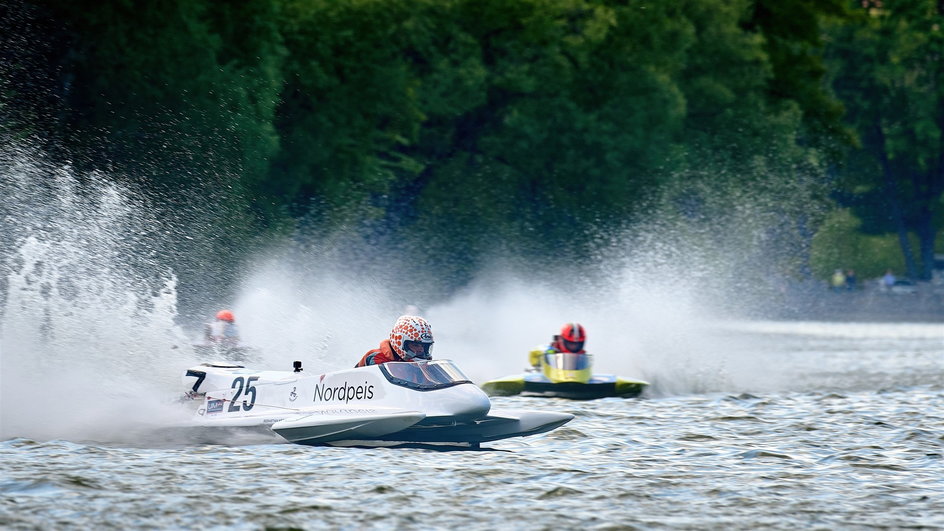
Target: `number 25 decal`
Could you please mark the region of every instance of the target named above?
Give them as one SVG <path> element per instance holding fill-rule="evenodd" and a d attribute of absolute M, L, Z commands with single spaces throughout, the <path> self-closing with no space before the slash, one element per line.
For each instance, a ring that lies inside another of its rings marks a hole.
<path fill-rule="evenodd" d="M 253 383 L 260 378 L 257 376 L 253 376 L 244 381 L 243 377 L 235 378 L 230 388 L 237 390 L 233 397 L 228 408 L 228 412 L 236 412 L 240 410 L 239 399 L 244 390 L 245 384 L 245 396 L 251 395 L 249 402 L 243 399 L 241 407 L 243 411 L 248 411 L 253 408 L 256 398 L 257 392 Z"/>

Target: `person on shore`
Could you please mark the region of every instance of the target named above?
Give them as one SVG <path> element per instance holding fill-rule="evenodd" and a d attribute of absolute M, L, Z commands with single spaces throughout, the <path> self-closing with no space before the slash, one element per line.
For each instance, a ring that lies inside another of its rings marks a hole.
<path fill-rule="evenodd" d="M 845 286 L 847 291 L 855 291 L 857 288 L 857 277 L 855 271 L 852 269 L 848 269 L 845 274 Z"/>
<path fill-rule="evenodd" d="M 368 351 L 354 367 L 360 367 L 380 364 L 393 361 L 405 361 L 432 360 L 431 352 L 434 341 L 429 323 L 424 318 L 417 316 L 405 315 L 398 318 L 388 338 L 382 341 L 378 348 Z"/>
<path fill-rule="evenodd" d="M 537 348 L 529 352 L 529 359 L 530 365 L 536 369 L 540 367 L 541 361 L 541 357 L 546 354 L 566 353 L 581 354 L 586 354 L 584 347 L 586 339 L 586 332 L 583 326 L 575 322 L 563 325 L 559 334 L 553 336 L 552 341 L 549 345 Z"/>
<path fill-rule="evenodd" d="M 846 287 L 846 276 L 842 270 L 843 269 L 836 269 L 833 274 L 830 281 L 831 290 L 835 292 L 843 291 Z"/>
<path fill-rule="evenodd" d="M 896 278 L 891 269 L 888 269 L 882 278 L 881 283 L 882 288 L 886 291 L 890 290 L 895 284 Z"/>

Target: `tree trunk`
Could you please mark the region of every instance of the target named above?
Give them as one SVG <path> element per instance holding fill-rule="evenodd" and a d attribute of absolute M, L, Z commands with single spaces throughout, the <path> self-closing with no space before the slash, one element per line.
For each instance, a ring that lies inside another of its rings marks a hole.
<path fill-rule="evenodd" d="M 933 271 L 934 261 L 934 248 L 936 232 L 934 229 L 933 216 L 931 212 L 923 209 L 921 216 L 917 223 L 917 231 L 919 239 L 919 251 L 922 266 L 920 280 L 931 280 Z"/>
<path fill-rule="evenodd" d="M 934 247 L 937 234 L 934 226 L 935 212 L 941 206 L 934 207 L 935 202 L 944 195 L 944 98 L 938 97 L 936 121 L 939 137 L 937 162 L 930 170 L 928 176 L 928 208 L 922 211 L 921 225 L 919 229 L 921 259 L 923 264 L 923 273 L 922 277 L 928 280 L 932 279 L 934 266 Z M 937 93 L 941 94 L 944 90 L 939 84 L 944 80 L 944 71 L 941 67 L 941 58 L 939 53 L 935 59 L 937 73 L 935 77 Z M 937 17 L 944 17 L 944 0 L 937 0 Z"/>
<path fill-rule="evenodd" d="M 889 210 L 889 215 L 894 223 L 905 263 L 907 276 L 911 278 L 917 278 L 918 267 L 915 261 L 908 234 L 899 197 L 899 178 L 894 172 L 889 161 L 884 132 L 882 128 L 880 119 L 876 118 L 873 124 L 873 133 L 881 166 L 883 178 L 883 186 L 885 194 L 885 200 Z"/>

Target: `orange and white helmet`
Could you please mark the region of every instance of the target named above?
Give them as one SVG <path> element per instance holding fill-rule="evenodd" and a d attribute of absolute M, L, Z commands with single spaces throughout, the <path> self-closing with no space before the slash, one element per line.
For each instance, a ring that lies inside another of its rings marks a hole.
<path fill-rule="evenodd" d="M 219 320 L 226 321 L 232 323 L 234 322 L 234 317 L 233 313 L 229 310 L 220 310 L 216 315 L 216 319 Z"/>
<path fill-rule="evenodd" d="M 417 359 L 427 360 L 431 359 L 431 351 L 434 342 L 430 325 L 423 317 L 405 315 L 398 318 L 390 334 L 390 344 L 395 353 L 403 360 L 410 361 Z"/>
<path fill-rule="evenodd" d="M 583 347 L 586 340 L 586 333 L 584 327 L 578 323 L 566 323 L 561 329 L 559 337 L 559 343 L 558 347 L 561 352 L 579 353 L 583 351 Z"/>

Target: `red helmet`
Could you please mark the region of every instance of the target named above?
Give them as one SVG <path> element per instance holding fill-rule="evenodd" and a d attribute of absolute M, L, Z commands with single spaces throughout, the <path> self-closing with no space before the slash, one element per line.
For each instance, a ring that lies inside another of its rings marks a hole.
<path fill-rule="evenodd" d="M 567 323 L 562 328 L 560 332 L 558 349 L 562 352 L 578 353 L 583 351 L 583 347 L 586 340 L 586 333 L 584 327 L 578 323 Z"/>
<path fill-rule="evenodd" d="M 398 318 L 390 334 L 390 343 L 392 348 L 401 359 L 408 361 L 415 359 L 431 360 L 431 350 L 434 341 L 429 323 L 422 317 L 405 315 Z"/>
<path fill-rule="evenodd" d="M 229 310 L 220 310 L 216 315 L 216 319 L 230 322 L 230 323 L 234 322 L 234 317 L 233 313 Z"/>

